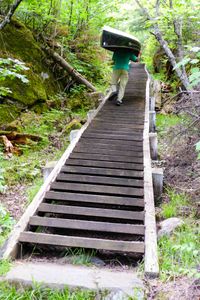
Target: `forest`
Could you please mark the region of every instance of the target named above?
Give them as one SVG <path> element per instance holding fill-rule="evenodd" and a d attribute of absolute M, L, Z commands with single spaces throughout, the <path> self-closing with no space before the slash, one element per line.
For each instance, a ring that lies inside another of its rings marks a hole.
<path fill-rule="evenodd" d="M 200 4 L 198 0 L 130 0 L 0 0 L 0 249 L 27 208 L 34 198 L 44 182 L 43 171 L 49 162 L 57 163 L 70 143 L 70 132 L 81 129 L 87 121 L 88 113 L 97 109 L 104 97 L 110 85 L 112 69 L 112 52 L 101 48 L 100 41 L 102 30 L 105 25 L 130 34 L 137 38 L 141 44 L 141 52 L 140 63 L 144 65 L 149 74 L 151 97 L 155 98 L 156 122 L 156 131 L 158 138 L 158 157 L 152 161 L 152 168 L 162 168 L 164 173 L 163 192 L 161 197 L 155 200 L 155 211 L 158 236 L 158 247 L 159 277 L 152 280 L 144 279 L 144 260 L 137 261 L 137 266 L 130 260 L 124 264 L 118 259 L 110 260 L 106 266 L 131 270 L 136 267 L 144 285 L 143 291 L 132 295 L 110 297 L 104 292 L 66 288 L 62 290 L 44 288 L 35 282 L 32 288 L 10 284 L 3 278 L 12 267 L 11 259 L 0 259 L 0 299 L 99 299 L 152 299 L 163 300 L 167 299 L 196 300 L 200 299 L 200 235 L 199 228 L 200 206 Z M 99 253 L 79 248 L 66 251 L 67 262 L 76 265 L 92 266 Z M 160 235 L 166 220 L 171 221 L 165 233 Z"/>

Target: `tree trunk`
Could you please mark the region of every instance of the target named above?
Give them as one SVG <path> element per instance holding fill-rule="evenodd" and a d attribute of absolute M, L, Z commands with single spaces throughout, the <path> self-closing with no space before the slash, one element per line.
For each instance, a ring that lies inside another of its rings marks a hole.
<path fill-rule="evenodd" d="M 177 54 L 178 60 L 179 63 L 184 57 L 183 43 L 182 36 L 182 21 L 175 18 L 174 19 L 173 21 L 174 31 L 177 37 L 177 50 L 178 56 Z M 187 75 L 184 64 L 183 66 L 180 67 L 182 74 L 186 81 L 187 79 L 188 81 Z M 170 0 L 170 8 L 173 9 L 173 0 Z M 189 85 L 189 82 L 188 83 Z"/>
<path fill-rule="evenodd" d="M 10 21 L 15 11 L 22 1 L 23 0 L 16 0 L 15 2 L 10 8 L 8 12 L 8 13 L 4 19 L 0 24 L 0 30 L 2 30 Z"/>
<path fill-rule="evenodd" d="M 148 20 L 153 21 L 153 22 L 152 26 L 154 30 L 153 34 L 161 46 L 165 53 L 168 58 L 171 65 L 175 70 L 176 73 L 181 82 L 184 89 L 184 90 L 188 90 L 189 82 L 187 75 L 182 72 L 181 68 L 175 68 L 176 65 L 177 64 L 176 59 L 174 55 L 168 45 L 167 41 L 164 39 L 162 34 L 159 28 L 157 23 L 155 21 L 150 15 L 146 8 L 143 7 L 139 0 L 135 0 L 135 1 L 142 10 L 148 19 Z"/>
<path fill-rule="evenodd" d="M 78 72 L 67 62 L 63 59 L 60 55 L 48 48 L 45 48 L 45 50 L 54 60 L 55 61 L 61 66 L 65 69 L 66 69 L 69 74 L 78 82 L 85 85 L 86 87 L 95 92 L 97 91 L 95 87 L 88 81 Z"/>

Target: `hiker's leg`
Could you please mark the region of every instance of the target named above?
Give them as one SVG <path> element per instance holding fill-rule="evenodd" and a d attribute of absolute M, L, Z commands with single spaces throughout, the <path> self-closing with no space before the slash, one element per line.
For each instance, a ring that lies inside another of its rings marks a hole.
<path fill-rule="evenodd" d="M 122 100 L 124 96 L 125 90 L 128 80 L 128 71 L 124 70 L 121 70 L 120 79 L 120 83 L 118 96 L 117 101 L 122 102 Z"/>
<path fill-rule="evenodd" d="M 117 86 L 120 76 L 121 73 L 119 71 L 121 70 L 113 70 L 112 76 L 111 79 L 111 84 L 109 89 L 107 93 L 105 98 L 106 100 L 110 98 L 111 96 L 117 92 Z"/>

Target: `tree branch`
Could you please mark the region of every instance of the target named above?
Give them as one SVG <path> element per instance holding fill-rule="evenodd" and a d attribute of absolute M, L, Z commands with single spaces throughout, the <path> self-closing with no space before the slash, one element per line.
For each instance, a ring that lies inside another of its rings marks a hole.
<path fill-rule="evenodd" d="M 10 21 L 15 11 L 19 5 L 22 1 L 23 0 L 16 0 L 15 2 L 10 8 L 8 12 L 8 13 L 4 19 L 0 24 L 0 30 L 2 30 L 9 22 L 10 24 Z"/>
<path fill-rule="evenodd" d="M 176 64 L 176 59 L 174 55 L 169 47 L 167 42 L 164 38 L 159 28 L 158 23 L 156 23 L 154 18 L 151 17 L 148 11 L 145 7 L 144 8 L 139 0 L 135 0 L 135 1 L 141 9 L 144 14 L 150 21 L 154 21 L 152 25 L 153 29 L 154 29 L 154 33 L 153 33 L 155 37 L 161 46 L 165 53 L 168 58 L 171 65 L 175 70 L 175 71 L 183 86 L 183 87 L 186 91 L 188 90 L 189 82 L 187 75 L 185 76 L 180 68 L 175 67 L 177 63 Z"/>

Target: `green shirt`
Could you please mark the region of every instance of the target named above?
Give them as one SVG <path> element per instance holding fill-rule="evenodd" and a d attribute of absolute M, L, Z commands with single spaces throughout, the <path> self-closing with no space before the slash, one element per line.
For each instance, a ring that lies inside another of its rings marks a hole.
<path fill-rule="evenodd" d="M 112 59 L 114 62 L 114 64 L 113 69 L 116 70 L 120 69 L 129 71 L 129 61 L 131 60 L 135 62 L 137 61 L 137 57 L 129 50 L 123 49 L 119 49 L 114 52 Z"/>

